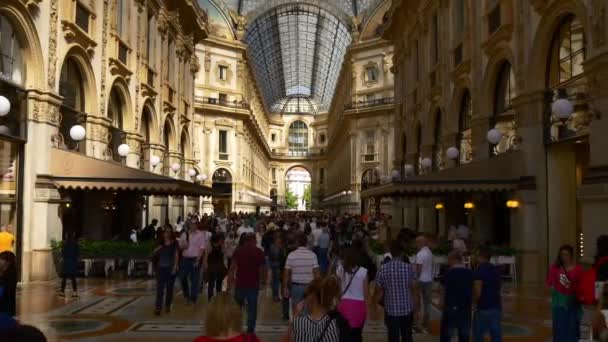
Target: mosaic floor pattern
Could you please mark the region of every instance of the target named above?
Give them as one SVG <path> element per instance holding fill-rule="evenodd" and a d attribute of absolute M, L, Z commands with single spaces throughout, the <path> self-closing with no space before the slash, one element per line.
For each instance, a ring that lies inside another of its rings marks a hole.
<path fill-rule="evenodd" d="M 28 284 L 21 286 L 18 299 L 19 318 L 23 323 L 35 325 L 45 332 L 50 341 L 106 342 L 125 341 L 169 341 L 174 342 L 191 341 L 203 331 L 202 323 L 205 316 L 206 299 L 196 306 L 187 306 L 179 292 L 179 285 L 176 289 L 176 298 L 172 312 L 158 317 L 153 315 L 154 293 L 154 280 L 132 280 L 80 279 L 78 283 L 81 297 L 77 300 L 59 298 L 56 294 L 57 282 Z M 503 326 L 505 341 L 549 341 L 551 325 L 548 296 L 542 289 L 519 287 L 506 289 L 504 297 L 505 312 Z M 261 293 L 258 317 L 257 332 L 263 341 L 272 342 L 278 341 L 287 331 L 286 323 L 280 319 L 280 309 L 278 304 L 273 303 L 268 289 Z M 381 315 L 371 313 L 364 331 L 364 342 L 386 341 L 386 332 Z M 440 312 L 434 308 L 431 335 L 415 335 L 415 342 L 438 341 Z"/>

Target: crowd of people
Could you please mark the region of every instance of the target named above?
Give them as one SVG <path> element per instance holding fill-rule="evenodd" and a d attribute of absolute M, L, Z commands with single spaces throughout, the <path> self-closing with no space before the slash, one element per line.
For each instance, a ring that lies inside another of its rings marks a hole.
<path fill-rule="evenodd" d="M 363 330 L 369 314 L 382 310 L 389 342 L 413 342 L 413 333 L 428 333 L 433 309 L 432 296 L 435 284 L 439 283 L 440 341 L 451 341 L 455 334 L 459 341 L 484 341 L 488 335 L 493 342 L 502 341 L 502 276 L 500 268 L 492 263 L 489 248 L 476 248 L 473 254 L 466 250 L 468 228 L 464 226 L 450 228 L 451 247 L 447 268 L 437 277 L 432 249 L 434 236 L 403 230 L 390 240 L 389 217 L 379 216 L 333 215 L 311 212 L 280 212 L 269 214 L 233 214 L 226 217 L 191 215 L 173 225 L 167 223 L 160 229 L 157 220 L 142 230 L 132 232 L 131 241 L 157 240 L 152 257 L 157 283 L 154 314 L 169 314 L 173 306 L 174 282 L 179 280 L 186 305 L 202 305 L 199 297 L 206 284 L 208 304 L 206 311 L 205 335 L 196 342 L 223 341 L 235 342 L 260 341 L 255 335 L 260 293 L 268 280 L 273 300 L 281 309 L 282 317 L 288 324 L 288 332 L 283 341 L 298 342 L 363 342 Z M 608 235 L 597 239 L 597 254 L 592 271 L 585 271 L 576 261 L 573 247 L 566 245 L 561 247 L 547 277 L 547 284 L 552 293 L 553 339 L 558 342 L 578 341 L 581 336 L 580 326 L 584 320 L 599 339 L 608 340 L 605 315 L 608 299 Z M 5 226 L 0 233 L 0 246 L 9 250 L 0 250 L 0 330 L 7 327 L 14 333 L 35 333 L 35 328 L 20 325 L 10 318 L 15 316 L 17 275 L 13 236 L 7 235 Z M 74 296 L 77 292 L 76 282 L 79 248 L 76 237 L 71 235 L 62 244 L 63 276 L 60 295 L 64 295 L 67 281 L 71 280 Z M 387 249 L 380 264 L 372 258 L 371 245 L 383 242 Z M 593 287 L 590 302 L 581 289 L 590 281 Z M 405 251 L 413 245 L 417 248 L 414 256 Z M 242 314 L 246 315 L 246 331 L 242 330 Z"/>

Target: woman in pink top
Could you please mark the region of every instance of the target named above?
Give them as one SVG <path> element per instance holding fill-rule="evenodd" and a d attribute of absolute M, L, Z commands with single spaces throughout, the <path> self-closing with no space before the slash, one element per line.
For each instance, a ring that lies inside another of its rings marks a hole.
<path fill-rule="evenodd" d="M 580 333 L 579 329 L 581 316 L 581 309 L 576 300 L 575 292 L 575 287 L 581 276 L 583 271 L 582 267 L 575 262 L 574 255 L 574 250 L 572 246 L 568 245 L 563 245 L 559 250 L 558 256 L 555 263 L 551 266 L 547 280 L 547 286 L 551 288 L 552 298 L 553 342 L 572 342 L 579 341 Z"/>

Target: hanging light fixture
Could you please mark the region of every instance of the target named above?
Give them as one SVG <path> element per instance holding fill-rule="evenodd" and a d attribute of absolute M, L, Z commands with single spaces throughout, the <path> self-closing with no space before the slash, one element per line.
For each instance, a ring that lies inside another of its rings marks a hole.
<path fill-rule="evenodd" d="M 202 181 L 204 181 L 208 180 L 208 176 L 204 174 L 200 175 L 202 176 L 201 179 L 202 177 Z"/>
<path fill-rule="evenodd" d="M 473 202 L 465 202 L 464 204 L 464 208 L 467 209 L 473 209 L 475 207 Z"/>
<path fill-rule="evenodd" d="M 506 206 L 509 208 L 518 208 L 520 204 L 518 200 L 509 200 L 506 202 Z"/>
<path fill-rule="evenodd" d="M 77 142 L 81 141 L 85 138 L 86 134 L 86 131 L 84 127 L 80 125 L 76 125 L 72 126 L 69 133 L 72 140 L 76 141 Z"/>
<path fill-rule="evenodd" d="M 459 156 L 460 152 L 458 148 L 454 146 L 447 148 L 446 153 L 447 157 L 452 160 L 456 160 Z"/>
<path fill-rule="evenodd" d="M 435 209 L 438 210 L 444 209 L 444 204 L 440 202 L 435 204 Z"/>
<path fill-rule="evenodd" d="M 192 168 L 188 170 L 188 173 L 190 177 L 195 177 L 197 173 L 195 169 Z"/>
<path fill-rule="evenodd" d="M 494 145 L 498 144 L 502 139 L 503 135 L 498 129 L 494 128 L 488 131 L 486 137 L 488 141 L 489 142 Z"/>
<path fill-rule="evenodd" d="M 558 119 L 563 120 L 568 120 L 574 112 L 574 108 L 572 104 L 568 99 L 564 98 L 560 98 L 553 102 L 552 107 L 552 111 L 553 113 Z"/>
<path fill-rule="evenodd" d="M 11 104 L 9 100 L 5 97 L 4 96 L 0 96 L 0 116 L 5 116 L 9 113 L 11 108 Z"/>
<path fill-rule="evenodd" d="M 421 160 L 421 165 L 425 168 L 430 168 L 432 165 L 432 160 L 430 158 L 426 157 Z"/>
<path fill-rule="evenodd" d="M 202 182 L 204 181 L 203 179 L 203 175 L 199 174 L 200 175 L 196 175 L 196 179 L 198 182 Z"/>
<path fill-rule="evenodd" d="M 154 168 L 159 165 L 161 161 L 160 157 L 156 156 L 157 155 L 152 155 L 150 158 L 150 163 L 153 168 Z"/>
<path fill-rule="evenodd" d="M 121 157 L 125 157 L 129 154 L 130 150 L 130 147 L 126 144 L 122 143 L 124 144 L 119 145 L 118 148 L 118 153 Z"/>
<path fill-rule="evenodd" d="M 177 173 L 180 170 L 181 166 L 179 163 L 174 163 L 171 165 L 171 169 L 175 172 Z"/>

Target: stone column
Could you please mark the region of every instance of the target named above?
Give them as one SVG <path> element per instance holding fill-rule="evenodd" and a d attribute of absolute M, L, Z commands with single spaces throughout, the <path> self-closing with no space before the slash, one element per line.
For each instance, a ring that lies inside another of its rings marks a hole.
<path fill-rule="evenodd" d="M 541 208 L 539 207 L 538 198 L 536 190 L 519 190 L 512 195 L 519 200 L 520 204 L 519 208 L 511 210 L 511 245 L 518 250 L 517 258 L 518 278 L 523 283 L 539 284 L 544 281 L 545 272 L 541 271 L 546 269 L 546 259 L 544 250 L 542 241 L 549 238 L 547 230 L 541 230 L 539 235 L 538 222 L 537 217 L 541 215 Z"/>
<path fill-rule="evenodd" d="M 23 153 L 20 157 L 23 161 L 23 168 L 20 180 L 23 186 L 19 204 L 23 207 L 20 237 L 16 237 L 21 240 L 21 269 L 22 281 L 47 281 L 56 277 L 51 247 L 51 240 L 61 240 L 63 231 L 60 208 L 61 204 L 61 198 L 59 193 L 53 185 L 38 179 L 38 175 L 45 175 L 50 174 L 50 161 L 52 149 L 52 138 L 57 132 L 60 122 L 59 107 L 61 102 L 57 96 L 51 93 L 29 92 L 24 102 L 27 106 L 27 121 L 22 124 L 27 124 L 28 142 L 24 147 Z"/>
<path fill-rule="evenodd" d="M 142 136 L 136 133 L 126 132 L 125 142 L 129 147 L 130 151 L 126 158 L 126 165 L 133 168 L 140 168 L 140 163 L 143 163 L 143 158 L 141 155 L 141 149 L 140 149 L 142 142 Z"/>
<path fill-rule="evenodd" d="M 86 155 L 99 159 L 105 159 L 104 153 L 110 140 L 109 129 L 111 122 L 109 118 L 92 115 L 87 116 L 86 129 Z"/>

